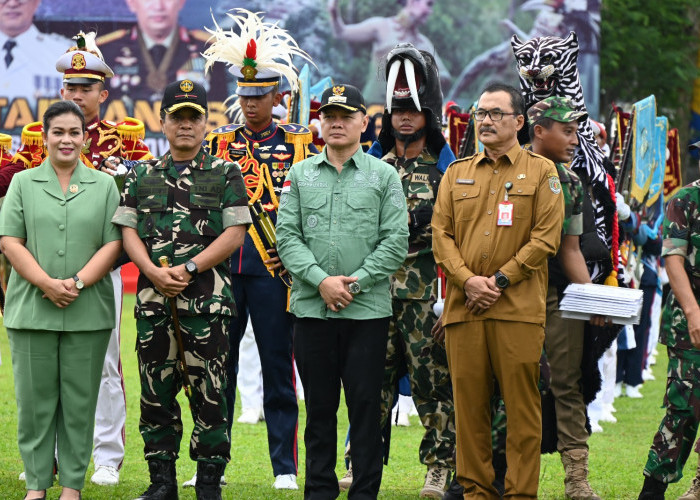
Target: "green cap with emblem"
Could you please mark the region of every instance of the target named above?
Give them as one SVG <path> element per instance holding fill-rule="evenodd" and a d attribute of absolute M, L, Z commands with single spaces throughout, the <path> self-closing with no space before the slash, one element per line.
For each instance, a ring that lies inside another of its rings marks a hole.
<path fill-rule="evenodd" d="M 545 118 L 549 118 L 558 122 L 567 123 L 574 121 L 581 121 L 586 119 L 588 115 L 585 111 L 577 111 L 572 100 L 568 98 L 552 96 L 542 100 L 531 106 L 527 112 L 529 123 L 533 124 Z"/>

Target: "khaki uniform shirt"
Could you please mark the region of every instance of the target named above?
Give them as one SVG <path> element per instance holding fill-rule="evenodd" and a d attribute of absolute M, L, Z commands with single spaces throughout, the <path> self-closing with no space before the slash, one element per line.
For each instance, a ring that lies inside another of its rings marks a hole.
<path fill-rule="evenodd" d="M 547 258 L 556 253 L 560 242 L 564 212 L 564 199 L 555 165 L 549 160 L 515 145 L 495 162 L 482 153 L 454 162 L 447 170 L 442 180 L 433 214 L 433 245 L 436 261 L 444 270 L 448 279 L 443 324 L 490 319 L 495 319 L 545 324 L 545 300 L 547 289 Z M 462 285 L 472 276 L 490 276 L 499 270 L 509 278 L 510 286 L 504 290 L 497 302 L 481 315 L 473 315 L 465 307 L 466 296 Z M 509 199 L 513 204 L 513 226 L 497 226 L 498 204 L 504 201 L 507 181 L 513 184 L 509 192 Z"/>

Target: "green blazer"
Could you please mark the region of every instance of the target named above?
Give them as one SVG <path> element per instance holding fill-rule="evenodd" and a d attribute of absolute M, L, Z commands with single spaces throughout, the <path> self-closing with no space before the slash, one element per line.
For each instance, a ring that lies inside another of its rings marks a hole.
<path fill-rule="evenodd" d="M 120 229 L 110 222 L 119 204 L 119 195 L 113 178 L 109 175 L 87 167 L 81 161 L 73 173 L 65 196 L 48 158 L 40 166 L 20 172 L 13 177 L 0 212 L 0 234 L 25 239 L 27 248 L 44 271 L 54 278 L 63 279 L 73 277 L 102 246 L 109 242 L 121 239 Z M 6 301 L 4 323 L 7 328 L 61 331 L 103 330 L 113 328 L 115 320 L 113 289 L 109 274 L 97 283 L 82 290 L 78 298 L 65 309 L 58 308 L 48 299 L 42 299 L 43 292 L 20 276 L 17 272 L 12 272 L 9 280 Z"/>

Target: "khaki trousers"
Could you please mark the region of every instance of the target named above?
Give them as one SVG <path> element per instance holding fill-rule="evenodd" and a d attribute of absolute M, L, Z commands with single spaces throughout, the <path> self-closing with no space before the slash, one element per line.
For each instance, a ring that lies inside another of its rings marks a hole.
<path fill-rule="evenodd" d="M 545 331 L 545 350 L 551 373 L 551 388 L 555 401 L 558 440 L 557 447 L 559 452 L 588 447 L 587 442 L 589 435 L 585 428 L 586 420 L 586 409 L 580 387 L 581 377 L 581 364 L 584 336 L 584 321 L 562 318 L 558 305 L 556 287 L 549 286 L 547 301 L 547 319 Z"/>
<path fill-rule="evenodd" d="M 507 416 L 506 458 L 508 469 L 505 479 L 505 498 L 536 498 L 540 466 L 541 424 L 541 405 L 538 387 L 539 364 L 544 338 L 544 328 L 540 325 L 518 321 L 488 320 L 448 325 L 446 329 L 446 341 L 449 367 L 453 385 L 457 439 L 456 468 L 457 480 L 465 488 L 464 498 L 500 498 L 492 483 L 495 476 L 492 464 L 491 415 L 490 399 L 493 392 L 494 376 L 498 381 L 505 404 Z"/>

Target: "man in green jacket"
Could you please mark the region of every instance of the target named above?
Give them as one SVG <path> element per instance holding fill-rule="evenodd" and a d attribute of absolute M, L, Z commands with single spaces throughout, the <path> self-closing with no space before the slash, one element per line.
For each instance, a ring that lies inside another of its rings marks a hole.
<path fill-rule="evenodd" d="M 396 170 L 387 164 L 362 152 L 359 140 L 368 123 L 364 101 L 358 89 L 349 85 L 337 85 L 324 91 L 320 106 L 321 125 L 326 147 L 322 153 L 294 165 L 284 183 L 278 216 L 277 233 L 279 256 L 293 277 L 290 310 L 296 317 L 294 344 L 295 357 L 306 396 L 307 421 L 305 434 L 306 458 L 305 499 L 337 498 L 339 492 L 338 481 L 334 471 L 336 463 L 337 412 L 342 380 L 352 434 L 354 480 L 349 492 L 350 497 L 376 498 L 382 476 L 382 449 L 380 423 L 380 397 L 389 322 L 392 313 L 389 279 L 407 256 L 408 215 L 402 187 Z"/>

